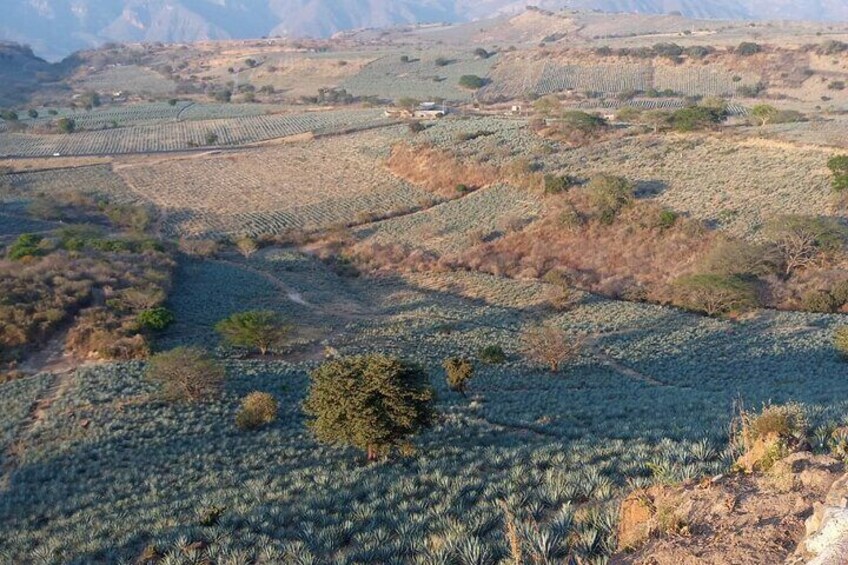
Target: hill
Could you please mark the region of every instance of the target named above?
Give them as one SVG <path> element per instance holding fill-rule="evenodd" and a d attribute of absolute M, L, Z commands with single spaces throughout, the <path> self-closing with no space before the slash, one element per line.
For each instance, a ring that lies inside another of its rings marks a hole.
<path fill-rule="evenodd" d="M 4 16 L 0 26 L 0 38 L 32 45 L 36 52 L 51 59 L 61 58 L 73 51 L 98 45 L 108 41 L 187 42 L 211 39 L 257 38 L 267 36 L 326 37 L 342 30 L 365 28 L 380 28 L 413 23 L 444 22 L 455 23 L 479 20 L 522 11 L 527 3 L 514 0 L 486 0 L 482 2 L 467 0 L 378 0 L 367 2 L 360 0 L 224 0 L 217 2 L 205 0 L 125 0 L 118 2 L 103 0 L 61 0 L 47 4 L 13 0 L 4 7 Z M 764 19 L 842 21 L 848 20 L 848 6 L 839 0 L 816 0 L 802 3 L 774 2 L 763 0 L 673 0 L 543 0 L 537 3 L 540 8 L 557 10 L 565 8 L 655 14 L 678 12 L 686 17 L 716 19 Z"/>

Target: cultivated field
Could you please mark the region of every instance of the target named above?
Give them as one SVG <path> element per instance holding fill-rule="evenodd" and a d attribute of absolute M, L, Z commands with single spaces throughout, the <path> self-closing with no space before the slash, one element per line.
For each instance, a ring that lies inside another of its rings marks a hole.
<path fill-rule="evenodd" d="M 357 74 L 345 80 L 342 84 L 351 94 L 362 96 L 374 96 L 393 100 L 408 97 L 424 100 L 438 97 L 446 100 L 468 101 L 474 92 L 459 87 L 459 78 L 464 75 L 488 76 L 489 70 L 499 57 L 495 56 L 485 59 L 475 57 L 469 48 L 468 52 L 434 51 L 419 51 L 411 49 L 385 56 L 367 65 Z M 409 62 L 401 62 L 400 57 L 405 55 L 409 58 Z M 437 59 L 443 59 L 447 64 L 438 66 Z"/>
<path fill-rule="evenodd" d="M 165 124 L 93 131 L 83 131 L 68 135 L 0 134 L 0 155 L 32 157 L 40 156 L 45 157 L 56 154 L 67 155 L 93 155 L 179 151 L 194 147 L 208 145 L 207 134 L 214 134 L 218 137 L 213 145 L 240 145 L 311 132 L 325 132 L 380 123 L 382 112 L 378 110 L 339 110 L 335 111 L 267 115 L 216 120 L 192 120 Z"/>
<path fill-rule="evenodd" d="M 114 93 L 121 92 L 125 94 L 148 95 L 165 95 L 172 94 L 176 88 L 176 84 L 153 70 L 135 65 L 127 65 L 110 67 L 85 76 L 76 85 L 79 90 L 91 90 L 101 92 Z"/>
<path fill-rule="evenodd" d="M 381 143 L 378 131 L 349 136 L 329 138 L 235 153 L 231 155 L 214 155 L 118 167 L 118 172 L 135 193 L 155 204 L 166 216 L 165 230 L 169 235 L 212 236 L 227 234 L 247 234 L 278 233 L 287 229 L 314 229 L 363 220 L 359 216 L 371 214 L 387 214 L 399 209 L 413 208 L 432 198 L 430 194 L 396 179 L 382 169 L 378 162 L 366 153 L 372 144 Z"/>
<path fill-rule="evenodd" d="M 307 435 L 298 406 L 305 392 L 307 364 L 229 362 L 230 377 L 222 400 L 195 408 L 142 401 L 153 389 L 141 377 L 139 364 L 122 364 L 81 370 L 72 378 L 68 395 L 50 407 L 37 435 L 25 435 L 26 456 L 1 501 L 4 532 L 0 550 L 12 561 L 28 555 L 55 560 L 73 546 L 66 562 L 132 559 L 151 543 L 177 563 L 191 539 L 212 539 L 210 546 L 187 555 L 210 555 L 230 564 L 240 560 L 317 559 L 346 562 L 441 562 L 452 557 L 460 563 L 496 563 L 508 552 L 501 528 L 500 499 L 523 518 L 537 520 L 540 528 L 530 536 L 555 556 L 567 550 L 599 562 L 615 547 L 616 493 L 632 484 L 687 478 L 724 471 L 731 455 L 723 448 L 733 403 L 741 398 L 751 406 L 766 401 L 804 400 L 812 404 L 815 424 L 829 420 L 845 408 L 832 402 L 847 393 L 841 364 L 830 350 L 829 334 L 836 317 L 768 313 L 744 323 L 709 320 L 661 308 L 584 298 L 575 311 L 553 317 L 555 323 L 571 330 L 599 332 L 596 345 L 561 376 L 552 377 L 521 360 L 513 348 L 515 332 L 545 312 L 533 307 L 534 285 L 476 275 L 429 275 L 368 285 L 371 303 L 386 314 L 347 325 L 345 334 L 328 342 L 343 353 L 378 350 L 405 355 L 426 365 L 439 392 L 440 423 L 417 441 L 417 454 L 403 463 L 361 466 L 349 450 L 323 447 Z M 444 388 L 437 363 L 448 354 L 475 355 L 478 346 L 500 342 L 511 360 L 502 365 L 480 365 L 468 400 Z M 272 391 L 282 403 L 278 421 L 257 434 L 236 431 L 231 422 L 239 397 L 251 390 Z M 203 327 L 208 304 L 218 303 L 218 288 L 200 286 L 176 291 L 198 294 L 193 311 L 182 311 L 186 325 Z M 216 526 L 201 527 L 202 516 L 215 507 L 226 508 Z M 14 385 L 31 398 L 41 384 L 37 378 Z M 254 297 L 268 291 L 262 278 L 247 273 L 242 282 L 255 281 Z M 577 504 L 591 500 L 596 510 L 577 512 Z M 10 427 L 22 416 L 5 410 Z"/>

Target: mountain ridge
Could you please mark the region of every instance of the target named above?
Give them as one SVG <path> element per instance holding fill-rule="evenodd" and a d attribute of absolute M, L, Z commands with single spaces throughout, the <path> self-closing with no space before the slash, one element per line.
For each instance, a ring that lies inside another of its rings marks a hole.
<path fill-rule="evenodd" d="M 786 0 L 594 0 L 541 0 L 534 2 L 518 0 L 128 0 L 57 0 L 49 3 L 38 0 L 10 0 L 0 24 L 0 40 L 9 40 L 32 46 L 36 53 L 49 59 L 59 59 L 77 50 L 94 47 L 106 42 L 190 42 L 202 40 L 259 38 L 265 36 L 326 37 L 343 30 L 438 22 L 459 23 L 519 12 L 531 5 L 546 9 L 576 9 L 657 14 L 678 12 L 687 17 L 710 19 L 750 19 L 848 21 L 848 4 L 840 0 L 806 0 L 802 3 Z"/>

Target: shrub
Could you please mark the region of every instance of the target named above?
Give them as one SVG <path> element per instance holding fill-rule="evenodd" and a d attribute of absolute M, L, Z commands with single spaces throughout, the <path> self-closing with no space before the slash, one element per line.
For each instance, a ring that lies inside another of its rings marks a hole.
<path fill-rule="evenodd" d="M 234 347 L 255 348 L 264 356 L 271 348 L 283 344 L 290 331 L 290 327 L 284 324 L 281 318 L 276 312 L 260 310 L 235 313 L 216 324 L 215 328 L 226 343 Z"/>
<path fill-rule="evenodd" d="M 464 358 L 453 357 L 445 360 L 443 366 L 446 372 L 446 381 L 450 390 L 462 393 L 464 396 L 468 383 L 472 379 L 474 369 L 471 361 Z"/>
<path fill-rule="evenodd" d="M 486 80 L 476 75 L 463 75 L 459 80 L 459 85 L 464 88 L 473 90 L 477 90 L 486 85 Z"/>
<path fill-rule="evenodd" d="M 838 307 L 848 304 L 848 280 L 844 280 L 835 284 L 831 290 L 831 294 L 838 305 Z"/>
<path fill-rule="evenodd" d="M 729 239 L 721 239 L 711 247 L 701 264 L 701 272 L 723 275 L 739 275 L 762 276 L 772 273 L 779 269 L 779 258 L 770 246 L 753 244 L 743 240 Z"/>
<path fill-rule="evenodd" d="M 254 238 L 247 236 L 239 237 L 235 242 L 235 247 L 245 258 L 249 258 L 259 250 L 259 246 L 257 242 Z"/>
<path fill-rule="evenodd" d="M 412 121 L 408 123 L 408 128 L 411 133 L 416 134 L 424 131 L 426 128 L 421 122 L 417 121 Z"/>
<path fill-rule="evenodd" d="M 214 145 L 218 143 L 219 137 L 217 133 L 213 132 L 206 132 L 204 139 L 205 145 Z"/>
<path fill-rule="evenodd" d="M 832 175 L 832 186 L 835 191 L 840 192 L 848 189 L 848 155 L 838 155 L 829 159 L 827 165 Z"/>
<path fill-rule="evenodd" d="M 812 290 L 804 294 L 802 301 L 802 308 L 804 311 L 821 313 L 833 313 L 840 305 L 834 297 L 829 292 L 816 290 Z"/>
<path fill-rule="evenodd" d="M 576 338 L 568 335 L 565 331 L 554 326 L 539 326 L 529 328 L 522 336 L 523 351 L 527 357 L 533 361 L 548 366 L 551 372 L 557 372 L 562 364 L 578 357 L 585 344 L 585 338 L 581 337 Z"/>
<path fill-rule="evenodd" d="M 437 57 L 434 62 L 436 66 L 443 67 L 451 64 L 452 61 L 446 58 L 442 57 Z"/>
<path fill-rule="evenodd" d="M 681 277 L 674 282 L 674 301 L 676 305 L 712 316 L 748 309 L 756 307 L 758 303 L 756 289 L 753 283 L 742 277 L 735 275 L 699 274 Z"/>
<path fill-rule="evenodd" d="M 659 212 L 657 220 L 657 226 L 660 230 L 664 230 L 671 229 L 676 223 L 679 217 L 679 215 L 675 211 L 668 209 L 664 209 Z"/>
<path fill-rule="evenodd" d="M 575 180 L 571 177 L 567 175 L 561 176 L 550 174 L 545 174 L 543 178 L 544 192 L 546 194 L 559 194 L 567 191 L 575 184 Z"/>
<path fill-rule="evenodd" d="M 490 53 L 485 49 L 481 47 L 477 47 L 473 52 L 476 58 L 477 57 L 483 59 L 488 59 L 492 54 Z"/>
<path fill-rule="evenodd" d="M 748 472 L 769 470 L 775 462 L 789 453 L 804 442 L 807 430 L 807 422 L 803 408 L 795 403 L 786 405 L 766 405 L 760 413 L 753 413 L 742 411 L 733 424 L 737 446 L 741 449 L 743 454 L 737 462 L 737 466 Z"/>
<path fill-rule="evenodd" d="M 271 423 L 276 419 L 278 408 L 278 403 L 274 396 L 268 393 L 260 392 L 252 392 L 243 398 L 238 412 L 236 416 L 236 424 L 239 428 L 251 430 L 256 429 Z"/>
<path fill-rule="evenodd" d="M 482 362 L 488 364 L 500 364 L 506 361 L 506 357 L 505 353 L 500 345 L 492 344 L 482 347 L 478 352 L 478 359 Z"/>
<path fill-rule="evenodd" d="M 8 253 L 9 260 L 19 260 L 25 257 L 32 257 L 44 254 L 40 246 L 43 240 L 42 236 L 35 234 L 30 234 L 26 233 L 20 235 L 10 247 Z"/>
<path fill-rule="evenodd" d="M 311 385 L 303 407 L 308 419 L 308 425 L 319 441 L 337 445 L 349 445 L 365 451 L 370 462 L 432 423 L 434 394 L 422 369 L 399 359 L 381 355 L 364 355 L 326 362 L 310 373 Z"/>
<path fill-rule="evenodd" d="M 225 369 L 219 364 L 203 349 L 192 347 L 178 347 L 169 351 L 157 354 L 150 359 L 146 373 L 147 378 L 159 384 L 164 399 L 175 401 L 195 402 L 214 396 L 219 392 L 225 376 Z"/>
<path fill-rule="evenodd" d="M 736 53 L 743 56 L 749 56 L 757 54 L 761 52 L 762 48 L 759 44 L 751 42 L 741 42 L 735 50 Z"/>
<path fill-rule="evenodd" d="M 162 307 L 153 308 L 141 311 L 137 316 L 137 320 L 140 326 L 146 329 L 154 331 L 162 331 L 175 321 L 175 316 L 169 309 Z"/>
<path fill-rule="evenodd" d="M 848 326 L 843 325 L 836 328 L 833 335 L 833 343 L 835 348 L 843 359 L 848 360 Z"/>
<path fill-rule="evenodd" d="M 630 204 L 633 200 L 634 187 L 626 178 L 603 174 L 592 178 L 586 187 L 591 202 L 597 214 L 604 223 L 611 223 L 622 209 Z"/>

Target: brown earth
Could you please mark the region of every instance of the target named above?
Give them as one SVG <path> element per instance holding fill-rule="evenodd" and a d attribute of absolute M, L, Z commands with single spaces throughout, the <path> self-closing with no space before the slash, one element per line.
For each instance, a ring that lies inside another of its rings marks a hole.
<path fill-rule="evenodd" d="M 692 481 L 678 486 L 657 486 L 633 492 L 622 504 L 619 532 L 620 552 L 613 557 L 611 563 L 615 565 L 757 565 L 782 563 L 793 554 L 805 535 L 805 520 L 813 514 L 815 505 L 824 500 L 831 486 L 844 472 L 844 464 L 832 458 L 804 452 L 793 454 L 777 462 L 767 473 L 721 476 L 699 482 Z"/>

